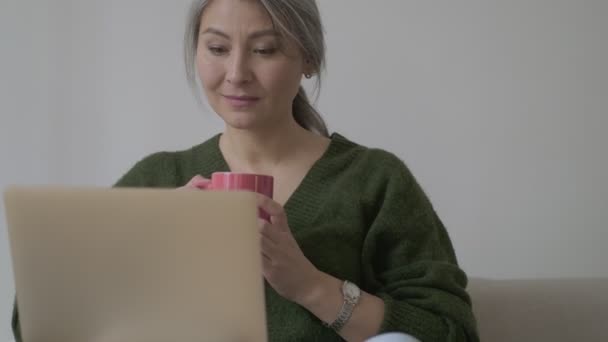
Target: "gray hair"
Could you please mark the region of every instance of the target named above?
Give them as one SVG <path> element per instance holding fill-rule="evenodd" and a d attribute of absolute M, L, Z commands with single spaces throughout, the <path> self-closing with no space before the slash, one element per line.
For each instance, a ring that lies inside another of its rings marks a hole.
<path fill-rule="evenodd" d="M 311 66 L 316 76 L 315 92 L 319 91 L 321 84 L 321 79 L 320 75 L 325 65 L 325 44 L 322 24 L 320 14 L 315 0 L 258 0 L 269 14 L 275 28 L 281 36 L 296 43 L 305 59 Z M 202 14 L 205 8 L 212 0 L 197 0 L 193 2 L 189 15 L 185 36 L 184 49 L 187 79 L 193 89 L 197 89 L 197 82 L 195 61 Z M 329 136 L 327 127 L 319 112 L 314 108 L 307 96 L 304 88 L 301 86 L 293 102 L 292 107 L 294 118 L 299 125 L 308 130 L 316 132 L 324 136 Z"/>

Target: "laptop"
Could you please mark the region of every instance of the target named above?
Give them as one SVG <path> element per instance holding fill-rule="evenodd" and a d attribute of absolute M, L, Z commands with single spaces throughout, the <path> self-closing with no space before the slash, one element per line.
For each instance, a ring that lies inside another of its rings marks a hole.
<path fill-rule="evenodd" d="M 264 293 L 255 195 L 244 192 L 213 192 L 164 189 L 121 189 L 69 187 L 11 187 L 5 191 L 4 196 L 15 282 L 23 339 L 28 342 L 91 342 L 244 341 L 261 342 L 267 340 Z"/>

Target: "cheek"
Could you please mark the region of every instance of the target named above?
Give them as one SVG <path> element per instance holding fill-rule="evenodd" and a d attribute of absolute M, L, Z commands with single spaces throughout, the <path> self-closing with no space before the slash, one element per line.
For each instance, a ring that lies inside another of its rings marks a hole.
<path fill-rule="evenodd" d="M 298 68 L 292 65 L 287 65 L 285 66 L 277 67 L 262 74 L 264 78 L 264 83 L 267 84 L 273 93 L 282 95 L 279 98 L 291 101 L 297 93 L 301 82 L 301 74 L 297 72 Z"/>
<path fill-rule="evenodd" d="M 211 60 L 205 57 L 204 53 L 203 55 L 197 55 L 196 62 L 197 72 L 203 88 L 208 89 L 213 87 L 217 85 L 218 81 L 221 82 L 222 78 L 221 73 L 222 68 L 218 63 Z"/>

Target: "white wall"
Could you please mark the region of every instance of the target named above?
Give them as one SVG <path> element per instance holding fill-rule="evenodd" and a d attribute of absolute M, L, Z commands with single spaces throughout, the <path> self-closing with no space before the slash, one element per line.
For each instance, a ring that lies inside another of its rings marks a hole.
<path fill-rule="evenodd" d="M 408 1 L 321 0 L 320 4 L 326 26 L 328 49 L 328 69 L 319 104 L 331 128 L 363 144 L 389 149 L 403 158 L 426 189 L 452 236 L 461 264 L 470 275 L 494 277 L 608 276 L 608 253 L 602 247 L 608 239 L 608 154 L 602 150 L 608 141 L 608 69 L 604 63 L 608 58 L 608 2 L 602 0 Z M 181 57 L 184 20 L 189 1 L 111 0 L 74 0 L 34 1 L 0 0 L 0 186 L 16 183 L 111 184 L 137 160 L 152 151 L 188 148 L 221 129 L 220 120 L 198 108 L 185 82 Z M 0 342 L 9 339 L 8 322 L 13 291 L 4 217 L 0 208 L 0 323 Z"/>
<path fill-rule="evenodd" d="M 500 277 L 529 277 L 608 275 L 608 254 L 603 247 L 608 239 L 608 153 L 604 151 L 608 143 L 608 29 L 608 1 L 473 1 L 423 1 L 383 0 L 374 7 L 367 1 L 323 1 L 329 49 L 329 75 L 319 104 L 333 127 L 362 142 L 394 151 L 404 158 L 427 191 L 449 229 L 462 264 L 472 274 Z"/>
<path fill-rule="evenodd" d="M 57 88 L 58 75 L 56 70 L 58 38 L 56 32 L 59 10 L 46 1 L 28 2 L 17 0 L 0 0 L 0 189 L 11 183 L 47 183 L 53 179 L 57 171 L 55 162 L 59 151 L 53 140 L 60 127 L 55 126 L 54 119 L 57 114 Z M 13 285 L 4 215 L 4 206 L 0 204 L 0 341 L 8 341 L 10 334 L 10 313 L 12 309 L 14 287 Z"/>

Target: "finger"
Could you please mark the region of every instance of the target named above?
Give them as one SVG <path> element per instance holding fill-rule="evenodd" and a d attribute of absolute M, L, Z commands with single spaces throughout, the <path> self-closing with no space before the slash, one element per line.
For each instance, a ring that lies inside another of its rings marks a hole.
<path fill-rule="evenodd" d="M 263 252 L 262 251 L 262 256 L 263 262 L 268 263 L 266 264 L 271 265 L 272 260 L 268 255 Z"/>
<path fill-rule="evenodd" d="M 272 260 L 267 256 L 263 254 L 262 255 L 262 272 L 265 278 L 267 277 L 267 275 L 272 268 L 273 268 L 272 264 Z"/>
<path fill-rule="evenodd" d="M 258 226 L 260 229 L 260 230 L 269 223 L 267 221 L 263 219 L 258 217 Z"/>
<path fill-rule="evenodd" d="M 279 253 L 279 250 L 278 245 L 269 239 L 263 236 L 262 235 L 261 242 L 261 248 L 262 254 L 266 256 L 270 259 L 272 260 L 272 259 L 276 258 Z"/>
<path fill-rule="evenodd" d="M 278 244 L 280 240 L 280 236 L 277 234 L 277 230 L 272 227 L 269 223 L 264 220 L 260 219 L 259 230 L 259 231 L 262 236 L 263 237 L 267 238 L 273 242 L 273 243 Z"/>
<path fill-rule="evenodd" d="M 195 175 L 186 185 L 186 187 L 190 188 L 207 189 L 209 185 L 211 182 L 211 180 L 205 178 L 200 175 Z"/>
<path fill-rule="evenodd" d="M 261 194 L 257 194 L 257 201 L 258 207 L 267 212 L 271 217 L 271 222 L 284 229 L 288 226 L 287 223 L 287 218 L 283 207 L 278 203 L 270 198 L 266 196 Z"/>
<path fill-rule="evenodd" d="M 273 229 L 268 227 L 264 227 L 260 232 L 261 236 L 269 240 L 276 245 L 278 245 L 280 241 L 280 237 L 274 232 L 273 233 Z"/>

